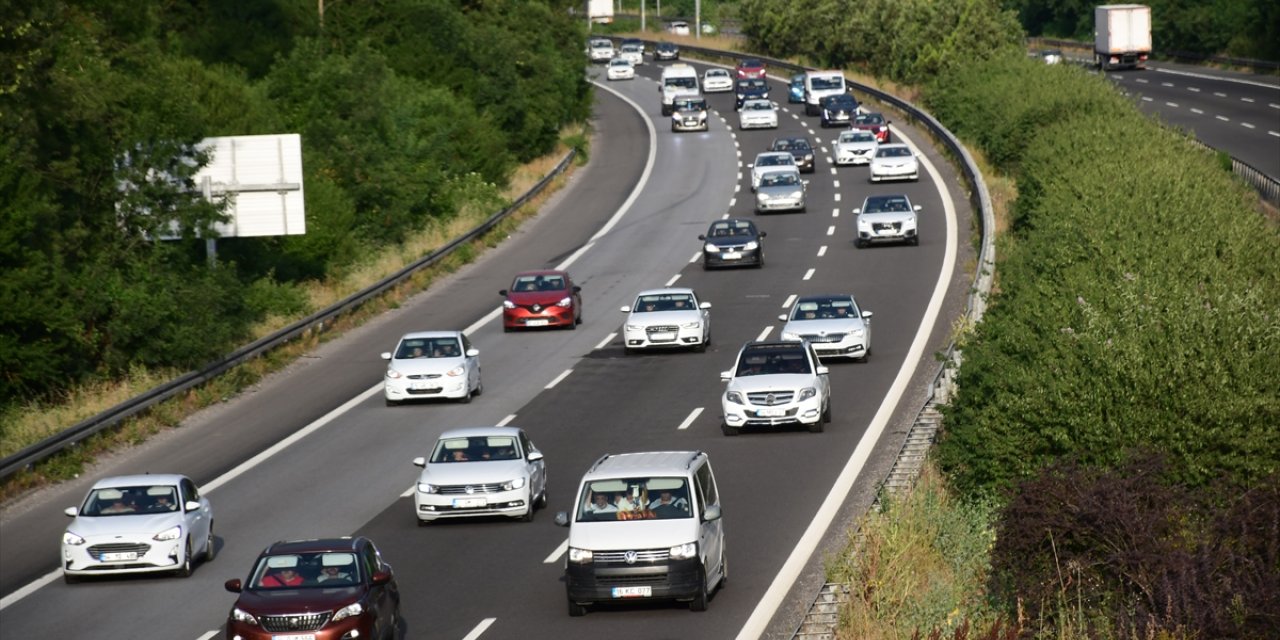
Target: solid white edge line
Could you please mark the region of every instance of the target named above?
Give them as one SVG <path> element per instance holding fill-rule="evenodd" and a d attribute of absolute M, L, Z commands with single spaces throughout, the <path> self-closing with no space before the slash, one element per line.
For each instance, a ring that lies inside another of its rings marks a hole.
<path fill-rule="evenodd" d="M 760 333 L 756 339 L 756 341 L 763 341 L 769 336 L 773 329 L 772 325 L 764 327 L 766 328 Z"/>
<path fill-rule="evenodd" d="M 942 196 L 947 228 L 944 260 L 929 304 L 918 328 L 903 365 L 863 436 L 815 516 L 779 572 L 736 637 L 741 640 L 752 640 L 763 635 L 767 627 L 838 513 L 907 388 L 928 344 L 928 339 L 940 313 L 952 275 L 957 251 L 957 220 L 951 193 L 931 161 L 921 153 L 920 160 Z M 903 140 L 919 154 L 909 139 L 903 136 Z"/>
<path fill-rule="evenodd" d="M 786 309 L 790 307 L 792 303 L 796 300 L 797 296 L 796 294 L 790 294 L 785 300 L 781 306 L 781 308 Z"/>
<path fill-rule="evenodd" d="M 551 564 L 556 562 L 567 552 L 568 544 L 568 539 L 566 538 L 554 551 L 543 560 L 543 564 Z"/>
<path fill-rule="evenodd" d="M 1151 67 L 1151 70 L 1162 73 L 1184 76 L 1231 83 L 1242 84 L 1271 89 L 1280 89 L 1277 85 L 1240 79 L 1216 76 L 1192 72 Z"/>
<path fill-rule="evenodd" d="M 704 408 L 700 407 L 693 410 L 689 416 L 678 426 L 677 430 L 685 430 L 691 425 L 704 410 Z"/>
<path fill-rule="evenodd" d="M 567 369 L 561 373 L 544 387 L 544 389 L 548 390 L 552 389 L 572 373 L 573 369 Z"/>
<path fill-rule="evenodd" d="M 617 332 L 612 332 L 607 336 L 599 343 L 594 347 L 594 350 L 598 350 L 603 348 L 609 344 L 617 335 Z"/>
<path fill-rule="evenodd" d="M 630 194 L 619 209 L 601 229 L 589 239 L 588 244 L 592 243 L 610 232 L 639 197 L 647 182 L 656 163 L 656 132 L 652 122 L 643 109 L 632 100 L 613 89 L 598 82 L 592 82 L 597 86 L 603 88 L 628 104 L 640 115 L 646 126 L 649 136 L 649 150 L 644 170 Z M 563 270 L 563 266 L 556 269 Z M 570 258 L 575 259 L 577 254 Z"/>
<path fill-rule="evenodd" d="M 815 268 L 809 268 L 805 274 L 801 279 L 807 281 L 811 279 L 815 272 Z"/>
<path fill-rule="evenodd" d="M 677 273 L 670 279 L 666 282 L 665 287 L 671 287 L 674 283 L 680 279 L 681 274 Z"/>
<path fill-rule="evenodd" d="M 464 637 L 463 640 L 477 640 L 496 620 L 496 618 L 485 618 Z"/>
<path fill-rule="evenodd" d="M 0 599 L 0 612 L 4 609 L 56 580 L 61 576 L 62 572 L 61 568 L 58 568 Z"/>
<path fill-rule="evenodd" d="M 509 414 L 496 424 L 495 426 L 506 426 L 512 422 L 518 415 L 513 413 L 514 414 Z"/>

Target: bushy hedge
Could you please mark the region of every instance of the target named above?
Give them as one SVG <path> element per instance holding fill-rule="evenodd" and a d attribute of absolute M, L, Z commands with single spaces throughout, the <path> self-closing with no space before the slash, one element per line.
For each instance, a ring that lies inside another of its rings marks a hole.
<path fill-rule="evenodd" d="M 1276 472 L 1280 465 L 1280 242 L 1275 227 L 1257 213 L 1256 196 L 1213 161 L 1213 156 L 1108 95 L 1104 80 L 1067 68 L 1051 68 L 1017 57 L 977 65 L 962 75 L 938 83 L 928 95 L 928 102 L 958 134 L 983 140 L 1004 166 L 1017 169 L 1019 192 L 1012 234 L 1002 246 L 998 296 L 965 352 L 958 396 L 947 412 L 947 434 L 938 450 L 944 465 L 964 492 L 1003 489 L 1059 456 L 1074 454 L 1087 464 L 1115 465 L 1126 448 L 1148 448 L 1169 454 L 1173 478 L 1196 487 L 1222 476 L 1242 485 Z M 1089 108 L 1068 109 L 1072 99 Z"/>

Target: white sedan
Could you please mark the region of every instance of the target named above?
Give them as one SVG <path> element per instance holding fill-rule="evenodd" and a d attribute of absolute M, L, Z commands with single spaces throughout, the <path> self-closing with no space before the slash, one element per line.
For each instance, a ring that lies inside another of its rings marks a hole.
<path fill-rule="evenodd" d="M 621 46 L 618 56 L 630 61 L 635 66 L 639 66 L 644 64 L 644 53 L 642 45 L 629 43 Z"/>
<path fill-rule="evenodd" d="M 860 309 L 852 294 L 806 296 L 798 299 L 789 314 L 779 315 L 779 320 L 786 323 L 781 332 L 781 339 L 797 341 L 802 340 L 809 342 L 820 358 L 832 357 L 865 359 L 871 352 L 871 311 Z"/>
<path fill-rule="evenodd" d="M 917 157 L 906 144 L 885 144 L 878 147 L 870 163 L 870 173 L 869 177 L 871 182 L 878 182 L 882 180 L 899 180 L 903 179 L 915 181 L 919 179 L 919 165 Z"/>
<path fill-rule="evenodd" d="M 785 171 L 796 168 L 794 156 L 789 151 L 779 151 L 777 152 L 762 152 L 757 155 L 751 169 L 751 187 L 752 193 L 758 189 L 764 174 L 775 171 Z"/>
<path fill-rule="evenodd" d="M 733 89 L 734 79 L 729 70 L 714 68 L 706 71 L 703 76 L 703 91 L 707 93 L 720 92 L 728 92 Z"/>
<path fill-rule="evenodd" d="M 382 353 L 381 358 L 389 361 L 384 380 L 384 394 L 387 406 L 393 406 L 405 400 L 440 398 L 455 399 L 465 403 L 483 392 L 478 350 L 474 348 L 465 334 L 460 331 L 413 332 L 402 337 L 395 351 Z"/>
<path fill-rule="evenodd" d="M 879 145 L 877 138 L 872 131 L 852 129 L 841 132 L 835 143 L 835 153 L 834 160 L 836 165 L 848 165 L 869 164 Z"/>
<path fill-rule="evenodd" d="M 626 353 L 648 348 L 690 347 L 703 352 L 710 343 L 710 302 L 699 301 L 695 292 L 688 288 L 666 288 L 642 291 L 638 294 L 634 306 L 622 306 L 621 311 L 628 314 L 624 327 L 624 343 Z"/>
<path fill-rule="evenodd" d="M 635 72 L 634 65 L 627 59 L 620 57 L 615 57 L 607 64 L 606 76 L 608 80 L 629 80 L 635 78 Z"/>
<path fill-rule="evenodd" d="M 149 474 L 105 478 L 95 483 L 80 506 L 67 508 L 64 513 L 74 519 L 63 534 L 61 563 L 64 579 L 68 584 L 86 576 L 103 576 L 111 574 L 168 571 L 183 577 L 191 576 L 194 559 L 213 560 L 216 550 L 213 532 L 213 515 L 209 501 L 201 495 L 193 482 L 187 477 L 174 474 Z"/>
<path fill-rule="evenodd" d="M 778 113 L 776 103 L 766 99 L 751 99 L 745 101 L 739 113 L 739 128 L 744 130 L 754 128 L 765 128 L 776 129 L 778 125 Z"/>
<path fill-rule="evenodd" d="M 543 454 L 534 446 L 524 431 L 515 427 L 474 427 L 446 431 L 439 437 L 429 457 L 420 457 L 413 460 L 414 465 L 422 468 L 414 493 L 415 515 L 420 526 L 438 519 L 479 516 L 508 516 L 528 522 L 533 520 L 535 510 L 547 504 L 547 478 Z"/>

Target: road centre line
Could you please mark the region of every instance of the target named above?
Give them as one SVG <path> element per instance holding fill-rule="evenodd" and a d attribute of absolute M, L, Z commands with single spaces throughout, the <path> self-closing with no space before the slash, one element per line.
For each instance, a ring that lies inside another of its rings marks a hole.
<path fill-rule="evenodd" d="M 788 309 L 797 298 L 797 294 L 789 294 L 781 306 L 782 309 Z"/>
<path fill-rule="evenodd" d="M 611 332 L 608 336 L 594 347 L 595 351 L 601 349 L 608 345 L 617 335 L 617 332 Z"/>
<path fill-rule="evenodd" d="M 692 411 L 686 419 L 678 426 L 678 430 L 684 430 L 688 428 L 700 415 L 704 411 L 704 407 L 698 407 Z"/>
<path fill-rule="evenodd" d="M 544 387 L 545 389 L 549 390 L 554 388 L 558 383 L 562 381 L 567 377 L 573 372 L 572 368 L 565 370 Z"/>
<path fill-rule="evenodd" d="M 485 618 L 464 637 L 463 640 L 477 640 L 496 620 L 496 618 Z"/>
<path fill-rule="evenodd" d="M 807 281 L 811 279 L 815 272 L 815 268 L 809 268 L 806 272 L 802 279 L 802 280 Z"/>
<path fill-rule="evenodd" d="M 1242 122 L 1241 125 L 1247 128 L 1252 129 L 1256 129 L 1255 125 L 1246 122 Z"/>
<path fill-rule="evenodd" d="M 697 253 L 693 254 L 694 255 L 690 258 L 689 263 L 693 263 L 698 261 L 701 255 L 701 251 Z"/>
<path fill-rule="evenodd" d="M 826 253 L 828 248 L 826 245 L 822 245 L 819 249 L 817 253 L 817 257 L 823 257 Z"/>
<path fill-rule="evenodd" d="M 830 236 L 834 235 L 836 228 L 834 225 L 829 227 L 827 231 L 827 235 Z"/>
<path fill-rule="evenodd" d="M 676 281 L 680 279 L 681 275 L 679 272 L 666 282 L 665 287 L 671 287 Z"/>
<path fill-rule="evenodd" d="M 773 329 L 773 325 L 770 325 L 765 327 L 763 331 L 757 336 L 756 341 L 763 341 L 769 336 Z"/>
<path fill-rule="evenodd" d="M 543 560 L 543 564 L 552 564 L 558 562 L 561 557 L 566 553 L 568 546 L 568 539 L 566 538 L 554 551 Z"/>

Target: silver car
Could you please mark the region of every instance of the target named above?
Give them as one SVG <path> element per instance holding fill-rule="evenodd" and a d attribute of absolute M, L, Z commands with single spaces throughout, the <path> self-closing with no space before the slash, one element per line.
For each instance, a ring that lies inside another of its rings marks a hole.
<path fill-rule="evenodd" d="M 628 314 L 623 331 L 625 349 L 628 354 L 641 349 L 656 348 L 690 347 L 698 351 L 704 351 L 711 341 L 710 314 L 711 303 L 699 300 L 695 292 L 688 288 L 665 288 L 639 292 L 634 305 L 621 307 L 621 311 Z"/>
<path fill-rule="evenodd" d="M 72 583 L 85 576 L 166 571 L 182 577 L 190 576 L 195 558 L 211 561 L 216 553 L 211 505 L 188 477 L 175 474 L 148 474 L 105 478 L 96 482 L 80 506 L 67 508 L 64 513 L 74 519 L 63 533 L 60 558 L 65 582 Z"/>
<path fill-rule="evenodd" d="M 798 211 L 803 213 L 806 209 L 805 182 L 801 177 L 798 169 L 794 167 L 786 171 L 774 171 L 763 174 L 755 195 L 755 213 Z"/>
<path fill-rule="evenodd" d="M 887 242 L 904 242 L 914 245 L 919 245 L 918 213 L 922 208 L 917 205 L 912 205 L 908 197 L 902 194 L 894 195 L 868 196 L 861 207 L 854 209 L 856 230 L 855 245 L 860 249 L 872 243 Z"/>
<path fill-rule="evenodd" d="M 739 128 L 743 130 L 755 128 L 763 128 L 776 129 L 779 125 L 777 104 L 769 100 L 761 99 L 751 99 L 744 102 L 739 114 Z"/>
<path fill-rule="evenodd" d="M 830 357 L 851 358 L 864 360 L 871 352 L 871 311 L 860 309 L 852 294 L 806 296 L 798 299 L 789 313 L 777 317 L 785 323 L 780 335 L 783 340 L 802 340 L 810 342 L 819 358 Z"/>
<path fill-rule="evenodd" d="M 785 171 L 796 167 L 794 157 L 790 152 L 781 151 L 779 152 L 764 152 L 757 155 L 751 167 L 751 189 L 753 193 L 758 187 L 764 174 L 774 171 Z"/>
<path fill-rule="evenodd" d="M 827 367 L 821 364 L 811 345 L 804 341 L 747 342 L 740 352 L 733 368 L 721 373 L 721 379 L 729 383 L 722 397 L 722 433 L 729 436 L 738 435 L 743 427 L 795 425 L 806 426 L 810 432 L 820 432 L 831 419 L 830 390 Z"/>
<path fill-rule="evenodd" d="M 419 526 L 425 525 L 436 519 L 481 516 L 505 516 L 531 522 L 536 509 L 547 505 L 547 479 L 544 457 L 521 428 L 505 426 L 455 429 L 444 432 L 437 441 L 430 456 L 415 458 L 412 463 L 422 469 L 414 493 L 414 510 Z"/>
<path fill-rule="evenodd" d="M 479 352 L 462 331 L 430 331 L 406 334 L 399 342 L 395 351 L 381 353 L 381 359 L 390 361 L 384 379 L 384 395 L 387 406 L 394 406 L 404 401 L 437 398 L 453 399 L 466 403 L 483 392 Z"/>
<path fill-rule="evenodd" d="M 882 180 L 898 180 L 903 179 L 915 181 L 919 179 L 919 164 L 916 156 L 906 144 L 893 144 L 883 144 L 878 147 L 870 163 L 870 171 L 869 178 L 871 182 L 878 182 Z"/>
<path fill-rule="evenodd" d="M 835 143 L 835 149 L 834 160 L 836 165 L 848 165 L 869 164 L 879 144 L 875 134 L 870 131 L 862 130 L 847 130 L 841 132 Z"/>

